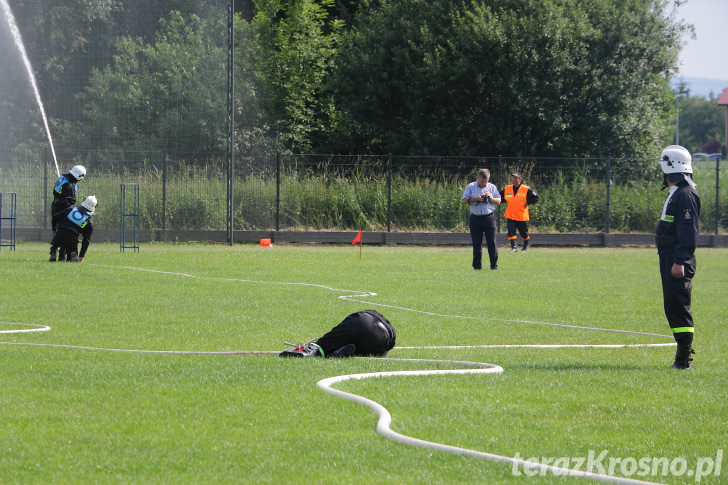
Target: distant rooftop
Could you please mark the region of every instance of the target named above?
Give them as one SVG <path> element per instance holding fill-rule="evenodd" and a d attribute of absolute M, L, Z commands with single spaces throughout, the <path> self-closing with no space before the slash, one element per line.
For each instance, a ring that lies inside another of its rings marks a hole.
<path fill-rule="evenodd" d="M 720 105 L 724 105 L 728 106 L 728 88 L 724 88 L 718 100 L 718 104 Z"/>

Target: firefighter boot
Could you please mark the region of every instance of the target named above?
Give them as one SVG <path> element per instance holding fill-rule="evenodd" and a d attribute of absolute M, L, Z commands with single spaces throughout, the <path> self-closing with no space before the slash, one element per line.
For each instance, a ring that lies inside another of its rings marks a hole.
<path fill-rule="evenodd" d="M 66 251 L 64 247 L 60 247 L 58 251 L 58 261 L 66 261 L 67 259 L 67 255 Z"/>
<path fill-rule="evenodd" d="M 342 358 L 351 357 L 356 351 L 356 346 L 353 344 L 346 344 L 340 348 L 330 354 L 329 357 L 338 358 Z"/>
<path fill-rule="evenodd" d="M 523 244 L 522 251 L 528 251 L 529 241 L 528 239 L 527 239 L 523 241 Z"/>
<path fill-rule="evenodd" d="M 671 368 L 679 370 L 687 370 L 693 368 L 692 364 L 693 358 L 690 356 L 695 353 L 692 349 L 690 344 L 678 344 L 676 351 L 675 360 Z"/>
<path fill-rule="evenodd" d="M 67 261 L 72 262 L 79 262 L 78 256 L 76 252 L 70 252 L 69 254 L 68 252 L 68 257 Z"/>
<path fill-rule="evenodd" d="M 284 351 L 279 354 L 280 357 L 285 357 L 306 358 L 318 356 L 324 356 L 323 349 L 322 351 L 321 347 L 314 343 L 310 343 L 305 346 L 301 346 L 293 349 L 289 349 Z"/>
<path fill-rule="evenodd" d="M 517 250 L 517 246 L 516 241 L 515 239 L 511 239 L 510 242 L 511 247 L 510 252 L 516 252 Z"/>
<path fill-rule="evenodd" d="M 56 253 L 57 255 L 57 248 L 54 246 L 53 245 L 50 249 L 50 255 L 49 262 L 56 262 L 57 258 Z"/>

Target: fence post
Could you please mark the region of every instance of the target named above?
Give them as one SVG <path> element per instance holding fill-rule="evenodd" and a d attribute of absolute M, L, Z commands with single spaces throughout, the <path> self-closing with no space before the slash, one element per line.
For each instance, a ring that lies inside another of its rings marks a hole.
<path fill-rule="evenodd" d="M 162 169 L 163 167 L 162 174 L 162 230 L 165 231 L 166 229 L 166 213 L 167 215 L 166 204 L 167 201 L 166 196 L 167 170 L 167 155 L 166 151 L 163 152 Z"/>
<path fill-rule="evenodd" d="M 140 243 L 140 222 L 139 183 L 122 183 L 120 187 L 120 251 L 124 252 L 126 248 L 132 248 L 135 252 L 139 252 Z M 133 245 L 127 245 L 126 240 L 126 218 L 132 217 L 133 227 Z M 126 193 L 127 186 L 132 188 L 132 207 L 131 212 L 128 212 Z"/>
<path fill-rule="evenodd" d="M 3 216 L 3 195 L 0 191 L 0 249 L 3 247 L 10 247 L 10 251 L 15 251 L 16 239 L 16 222 L 17 200 L 17 195 L 15 192 L 6 194 L 10 196 L 10 216 Z M 8 243 L 3 243 L 2 229 L 4 220 L 9 221 L 9 225 L 10 235 L 7 239 Z M 5 212 L 7 213 L 7 208 Z"/>
<path fill-rule="evenodd" d="M 48 209 L 49 205 L 48 200 L 48 194 L 49 190 L 48 185 L 48 149 L 44 149 L 43 168 L 43 185 L 44 189 L 43 194 L 43 228 L 48 230 Z"/>
<path fill-rule="evenodd" d="M 499 154 L 498 161 L 498 171 L 499 171 L 498 175 L 499 179 L 498 179 L 500 184 L 504 187 L 506 185 L 504 176 L 503 165 L 503 156 Z"/>
<path fill-rule="evenodd" d="M 719 191 L 720 187 L 719 170 L 720 156 L 716 160 L 716 175 L 715 198 L 715 235 L 717 236 L 719 232 L 719 220 L 720 222 L 719 213 Z"/>
<path fill-rule="evenodd" d="M 499 154 L 498 159 L 499 181 L 501 187 L 505 187 L 506 183 L 504 176 L 503 165 L 503 156 Z M 500 209 L 500 205 L 496 206 L 497 211 L 496 224 L 496 232 L 500 234 L 501 216 Z M 503 197 L 503 194 L 500 194 L 501 198 Z"/>
<path fill-rule="evenodd" d="M 280 152 L 276 152 L 276 197 L 275 204 L 276 202 L 275 217 L 275 230 L 278 231 L 280 230 L 280 195 L 281 173 L 281 156 Z"/>
<path fill-rule="evenodd" d="M 388 154 L 387 177 L 388 196 L 387 207 L 387 232 L 391 232 L 391 197 L 392 175 L 392 154 L 390 153 Z"/>
<path fill-rule="evenodd" d="M 610 229 L 610 223 L 611 189 L 611 179 L 612 165 L 612 161 L 611 157 L 608 157 L 607 162 L 607 169 L 606 192 L 606 210 L 605 233 L 609 235 Z"/>
<path fill-rule="evenodd" d="M 235 174 L 234 167 L 235 145 L 234 146 L 235 124 L 234 69 L 234 0 L 228 1 L 227 30 L 228 37 L 227 68 L 227 86 L 228 142 L 227 185 L 227 242 L 231 247 L 234 243 L 234 178 Z"/>

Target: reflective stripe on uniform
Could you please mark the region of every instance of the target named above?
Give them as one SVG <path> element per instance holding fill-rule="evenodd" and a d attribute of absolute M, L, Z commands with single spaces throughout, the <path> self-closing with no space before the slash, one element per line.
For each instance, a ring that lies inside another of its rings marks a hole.
<path fill-rule="evenodd" d="M 87 225 L 90 218 L 88 214 L 82 212 L 76 207 L 71 210 L 67 216 L 67 219 L 77 226 L 82 229 Z"/>
<path fill-rule="evenodd" d="M 694 333 L 694 327 L 677 327 L 672 329 L 673 333 Z"/>

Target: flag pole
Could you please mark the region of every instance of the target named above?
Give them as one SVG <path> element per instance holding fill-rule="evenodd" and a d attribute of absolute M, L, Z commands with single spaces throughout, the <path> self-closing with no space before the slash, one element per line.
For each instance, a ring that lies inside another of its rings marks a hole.
<path fill-rule="evenodd" d="M 360 246 L 360 260 L 362 256 L 363 235 L 363 231 L 359 229 L 359 231 L 353 240 L 351 244 L 354 245 L 358 242 Z"/>

